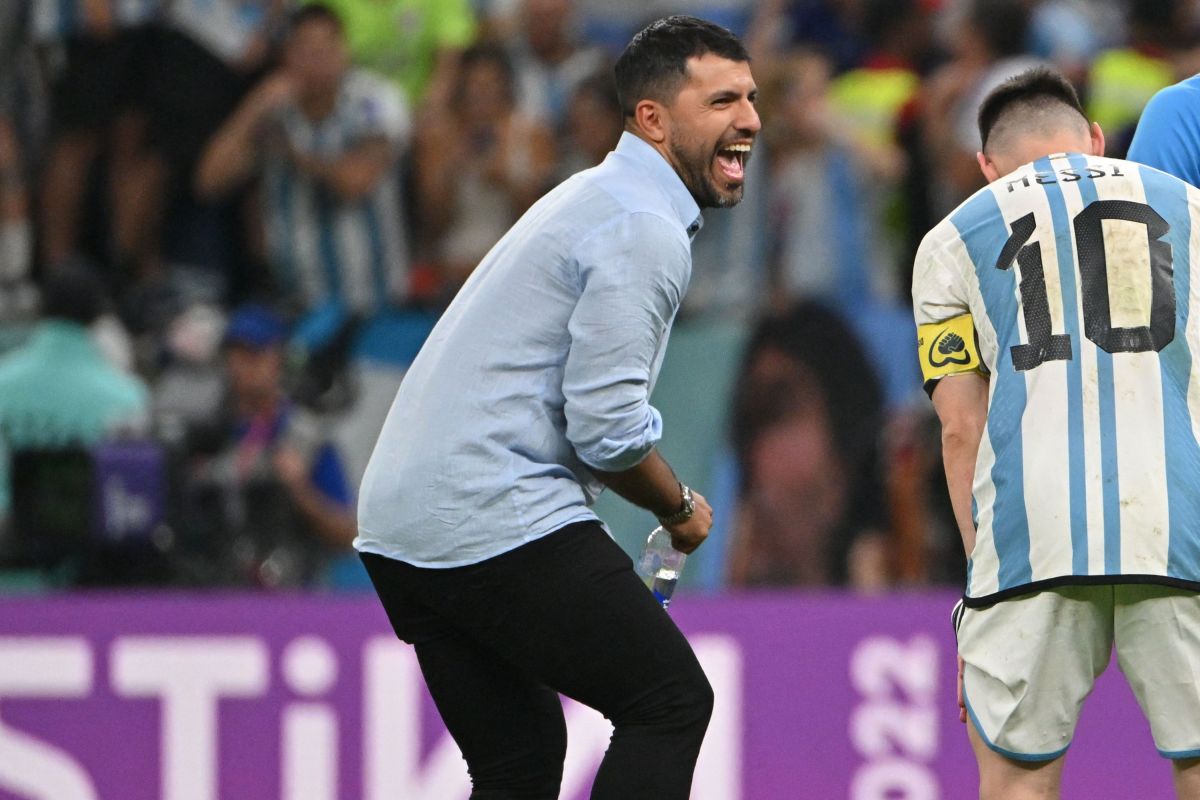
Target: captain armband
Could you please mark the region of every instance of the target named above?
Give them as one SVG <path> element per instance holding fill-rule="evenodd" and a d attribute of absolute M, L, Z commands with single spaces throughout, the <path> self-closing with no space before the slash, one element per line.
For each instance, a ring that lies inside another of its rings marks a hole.
<path fill-rule="evenodd" d="M 918 351 L 926 392 L 931 394 L 936 382 L 945 376 L 973 372 L 986 374 L 987 370 L 980 357 L 977 338 L 971 314 L 967 313 L 941 322 L 918 325 Z"/>

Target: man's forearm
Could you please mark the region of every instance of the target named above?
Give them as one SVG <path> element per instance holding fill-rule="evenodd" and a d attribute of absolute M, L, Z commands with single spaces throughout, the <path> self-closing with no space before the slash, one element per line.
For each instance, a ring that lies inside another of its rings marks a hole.
<path fill-rule="evenodd" d="M 344 201 L 356 201 L 370 193 L 390 168 L 394 160 L 390 146 L 385 143 L 369 143 L 353 151 L 331 160 L 326 160 L 313 155 L 296 153 L 293 158 L 297 168 L 324 184 Z"/>
<path fill-rule="evenodd" d="M 605 472 L 593 469 L 593 474 L 606 486 L 628 501 L 650 511 L 657 517 L 669 516 L 679 510 L 683 503 L 679 480 L 665 459 L 654 448 L 647 457 L 634 467 L 617 472 Z"/>
<path fill-rule="evenodd" d="M 944 377 L 933 393 L 933 402 L 942 425 L 942 448 L 948 488 L 953 509 L 967 555 L 973 551 L 976 534 L 972 511 L 973 484 L 977 453 L 987 419 L 988 380 L 976 373 Z"/>
<path fill-rule="evenodd" d="M 255 138 L 260 120 L 249 109 L 244 108 L 239 110 L 213 138 L 204 152 L 196 172 L 195 189 L 198 196 L 207 199 L 215 199 L 223 196 L 231 187 L 250 176 L 254 168 L 257 155 Z"/>
<path fill-rule="evenodd" d="M 948 489 L 955 518 L 963 541 L 965 552 L 969 556 L 973 549 L 976 534 L 972 511 L 973 482 L 975 465 L 979 442 L 978 436 L 973 443 L 964 437 L 944 434 L 942 444 L 943 457 Z"/>
<path fill-rule="evenodd" d="M 310 523 L 317 534 L 329 544 L 339 547 L 348 547 L 357 534 L 357 526 L 354 512 L 343 507 L 329 500 L 318 490 L 310 484 L 291 487 L 291 496 L 299 511 Z"/>

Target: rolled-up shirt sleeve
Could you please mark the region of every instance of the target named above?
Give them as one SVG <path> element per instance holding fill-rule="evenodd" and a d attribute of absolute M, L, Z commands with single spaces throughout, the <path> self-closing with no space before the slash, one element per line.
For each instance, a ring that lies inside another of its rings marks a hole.
<path fill-rule="evenodd" d="M 576 247 L 581 293 L 568 325 L 571 340 L 563 377 L 567 437 L 585 465 L 611 473 L 634 467 L 649 454 L 662 435 L 662 416 L 649 404 L 649 394 L 659 362 L 659 355 L 690 278 L 690 255 L 688 241 L 678 226 L 657 215 L 634 212 L 595 232 Z"/>

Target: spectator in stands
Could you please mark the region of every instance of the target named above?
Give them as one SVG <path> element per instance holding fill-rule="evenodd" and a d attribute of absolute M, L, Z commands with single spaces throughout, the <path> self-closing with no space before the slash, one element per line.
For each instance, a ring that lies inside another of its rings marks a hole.
<path fill-rule="evenodd" d="M 253 90 L 208 145 L 196 175 L 196 189 L 202 197 L 213 199 L 224 196 L 262 173 L 261 202 L 268 265 L 292 306 L 301 312 L 327 307 L 346 314 L 369 315 L 406 292 L 408 258 L 395 160 L 409 132 L 408 110 L 398 89 L 376 74 L 350 67 L 341 21 L 328 6 L 313 4 L 302 7 L 292 18 L 284 48 L 283 65 Z"/>
<path fill-rule="evenodd" d="M 45 52 L 62 49 L 61 68 L 51 73 L 51 143 L 41 184 L 40 231 L 41 256 L 48 267 L 56 267 L 80 251 L 90 174 L 102 155 L 108 156 L 106 194 L 111 200 L 111 232 L 93 255 L 118 267 L 122 281 L 140 278 L 151 267 L 141 260 L 145 212 L 162 198 L 145 198 L 137 177 L 147 123 L 143 114 L 147 73 L 146 26 L 158 9 L 158 1 L 120 2 L 113 0 L 34 0 L 30 6 L 32 39 Z"/>
<path fill-rule="evenodd" d="M 741 476 L 739 509 L 729 565 L 729 584 L 736 586 L 800 585 L 811 586 L 848 584 L 860 588 L 877 587 L 887 582 L 885 563 L 886 498 L 881 484 L 880 439 L 883 421 L 882 389 L 852 330 L 834 313 L 815 302 L 803 302 L 763 320 L 751 336 L 736 385 L 732 412 L 734 445 Z"/>
<path fill-rule="evenodd" d="M 577 85 L 604 66 L 607 58 L 603 50 L 579 41 L 572 0 L 522 0 L 520 23 L 514 32 L 508 49 L 514 69 L 518 111 L 526 117 L 538 120 L 557 132 L 565 126 L 569 101 Z"/>
<path fill-rule="evenodd" d="M 931 54 L 933 31 L 930 0 L 866 0 L 862 10 L 862 34 L 869 48 L 857 67 L 838 76 L 830 85 L 830 102 L 845 121 L 851 134 L 873 149 L 886 152 L 896 150 L 895 137 L 899 114 L 914 97 L 920 86 L 919 70 Z M 893 152 L 889 156 L 894 159 L 900 157 Z"/>
<path fill-rule="evenodd" d="M 419 131 L 415 147 L 415 164 L 419 206 L 426 231 L 433 236 L 433 249 L 444 274 L 448 292 L 454 292 L 502 235 L 549 186 L 556 160 L 552 134 L 545 126 L 517 112 L 513 68 L 502 49 L 489 45 L 473 46 L 463 54 L 450 106 L 431 113 L 428 123 Z"/>
<path fill-rule="evenodd" d="M 135 326 L 160 332 L 179 309 L 193 302 L 219 302 L 243 289 L 241 229 L 237 196 L 225 203 L 209 204 L 197 199 L 192 190 L 195 173 L 205 146 L 272 60 L 274 45 L 293 0 L 172 0 L 164 7 L 163 24 L 151 36 L 147 99 L 151 149 L 126 179 L 137 185 L 144 202 L 141 220 L 146 249 L 160 255 L 161 268 L 143 290 L 129 299 L 129 318 Z"/>
<path fill-rule="evenodd" d="M 315 585 L 339 555 L 351 557 L 350 544 L 357 532 L 352 502 L 339 457 L 327 438 L 322 421 L 290 403 L 283 386 L 287 326 L 281 317 L 263 307 L 249 304 L 234 311 L 225 334 L 224 365 L 228 391 L 223 408 L 214 410 L 212 427 L 191 433 L 192 456 L 183 479 L 183 496 L 174 522 L 186 550 L 211 558 L 211 573 L 195 567 L 187 571 L 205 581 L 271 587 Z"/>
<path fill-rule="evenodd" d="M 903 299 L 907 307 L 907 269 L 911 260 L 904 248 L 908 209 L 902 187 L 909 164 L 898 137 L 902 115 L 912 105 L 920 88 L 920 70 L 928 66 L 933 54 L 933 0 L 866 0 L 861 7 L 861 29 L 868 48 L 861 65 L 832 79 L 829 88 L 829 103 L 839 120 L 845 137 L 854 140 L 856 149 L 864 154 L 873 188 L 862 197 L 868 228 L 871 232 L 873 265 L 888 299 Z"/>
<path fill-rule="evenodd" d="M 460 53 L 476 39 L 477 25 L 469 0 L 329 0 L 328 4 L 343 20 L 350 53 L 356 63 L 386 77 L 402 89 L 409 106 L 420 111 L 427 103 L 434 107 L 444 106 L 448 101 Z"/>
<path fill-rule="evenodd" d="M 808 52 L 778 63 L 764 82 L 764 112 L 776 123 L 766 129 L 772 177 L 768 227 L 772 297 L 779 308 L 800 297 L 819 297 L 846 310 L 860 306 L 873 296 L 890 297 L 895 290 L 895 276 L 887 271 L 881 219 L 871 217 L 867 198 L 877 190 L 881 179 L 895 178 L 893 159 L 857 136 L 831 106 L 829 95 L 831 65 L 824 57 Z"/>
<path fill-rule="evenodd" d="M 1013 0 L 966 0 L 962 5 L 949 11 L 947 42 L 951 50 L 951 60 L 932 74 L 925 84 L 920 101 L 927 171 L 916 179 L 933 181 L 929 193 L 933 221 L 947 213 L 983 183 L 973 156 L 981 147 L 976 122 L 977 109 L 987 93 L 1008 78 L 1043 62 L 1024 51 L 1028 40 L 1029 4 Z"/>
<path fill-rule="evenodd" d="M 34 311 L 33 304 L 37 297 L 28 281 L 33 257 L 33 230 L 27 185 L 26 166 L 15 121 L 15 113 L 19 104 L 18 61 L 22 39 L 20 35 L 24 21 L 19 4 L 11 4 L 0 9 L 0 327 L 25 317 Z M 0 353 L 4 348 L 4 341 L 0 337 Z"/>
<path fill-rule="evenodd" d="M 1181 46 L 1195 30 L 1193 3 L 1176 0 L 1140 0 L 1128 4 L 1128 44 L 1100 52 L 1091 64 L 1087 82 L 1087 111 L 1090 118 L 1099 124 L 1106 133 L 1106 156 L 1124 158 L 1142 110 L 1153 95 L 1179 78 L 1174 61 Z"/>
<path fill-rule="evenodd" d="M 148 421 L 148 394 L 143 382 L 115 368 L 104 356 L 88 330 L 104 311 L 106 290 L 94 272 L 65 264 L 47 278 L 43 294 L 42 319 L 28 342 L 0 359 L 0 450 L 10 454 L 22 450 L 91 446 L 110 436 L 144 431 Z M 0 516 L 8 506 L 7 457 L 0 456 Z"/>
<path fill-rule="evenodd" d="M 597 72 L 579 83 L 575 88 L 568 103 L 563 151 L 558 163 L 556 174 L 559 182 L 577 172 L 599 164 L 616 145 L 624 128 L 623 119 L 611 71 Z"/>
<path fill-rule="evenodd" d="M 16 133 L 10 117 L 0 107 L 0 326 L 25 320 L 34 310 L 36 302 L 36 291 L 29 279 L 32 261 L 33 233 L 23 167 Z"/>
<path fill-rule="evenodd" d="M 830 60 L 837 72 L 851 69 L 861 64 L 867 45 L 855 18 L 861 4 L 839 0 L 764 0 L 756 5 L 748 36 L 751 53 L 761 66 L 768 66 L 768 62 L 791 51 L 795 46 L 819 48 Z"/>
<path fill-rule="evenodd" d="M 1115 44 L 1123 37 L 1125 26 L 1125 6 L 1130 4 L 1121 0 L 1041 0 L 1032 6 L 1029 49 L 1031 53 L 1052 63 L 1075 85 L 1085 85 L 1089 66 L 1100 51 Z"/>

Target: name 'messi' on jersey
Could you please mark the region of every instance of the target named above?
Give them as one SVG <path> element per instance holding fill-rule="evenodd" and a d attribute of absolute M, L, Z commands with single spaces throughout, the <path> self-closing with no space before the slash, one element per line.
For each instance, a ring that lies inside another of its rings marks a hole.
<path fill-rule="evenodd" d="M 972 496 L 978 540 L 968 562 L 967 604 L 980 605 L 1042 587 L 1068 583 L 1149 582 L 1200 589 L 1200 377 L 1192 362 L 1200 353 L 1200 322 L 1192 313 L 1200 283 L 1200 191 L 1163 172 L 1124 160 L 1060 153 L 1028 164 L 978 191 L 927 234 L 917 253 L 913 281 L 914 311 L 919 333 L 918 351 L 929 392 L 947 375 L 975 370 L 989 378 L 988 416 L 976 463 Z"/>

